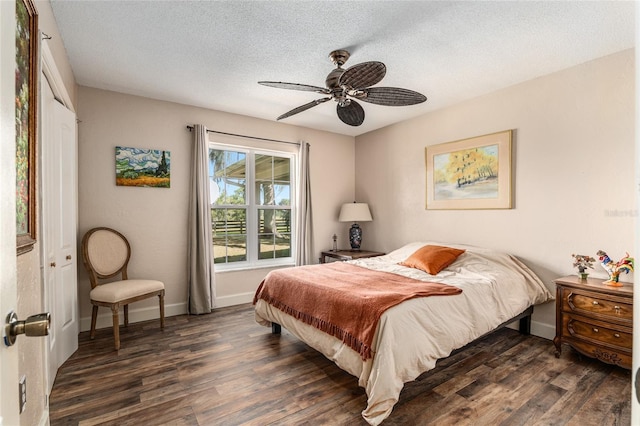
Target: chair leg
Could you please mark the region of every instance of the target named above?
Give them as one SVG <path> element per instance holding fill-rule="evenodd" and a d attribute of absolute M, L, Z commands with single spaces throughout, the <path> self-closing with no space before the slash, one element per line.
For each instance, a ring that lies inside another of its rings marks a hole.
<path fill-rule="evenodd" d="M 120 349 L 119 326 L 119 309 L 118 305 L 114 305 L 110 308 L 112 309 L 113 323 L 113 329 L 115 345 L 115 350 L 119 350 Z"/>
<path fill-rule="evenodd" d="M 128 327 L 129 321 L 128 309 L 128 305 L 124 305 L 124 323 L 125 327 Z"/>
<path fill-rule="evenodd" d="M 92 310 L 92 317 L 91 321 L 90 338 L 94 340 L 95 334 L 96 324 L 97 318 L 98 306 L 97 305 L 93 305 Z"/>
<path fill-rule="evenodd" d="M 159 294 L 159 299 L 160 317 L 161 329 L 164 329 L 165 324 L 164 317 L 165 314 L 164 309 L 164 293 L 160 293 L 162 294 Z"/>

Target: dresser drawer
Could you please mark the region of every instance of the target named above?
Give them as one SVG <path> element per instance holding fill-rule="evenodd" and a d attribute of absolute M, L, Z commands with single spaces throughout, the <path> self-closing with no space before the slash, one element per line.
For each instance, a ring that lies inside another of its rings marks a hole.
<path fill-rule="evenodd" d="M 614 296 L 604 295 L 576 289 L 565 289 L 563 290 L 562 307 L 564 311 L 590 316 L 603 320 L 632 325 L 633 318 L 633 305 L 630 303 L 625 303 L 630 300 Z"/>
<path fill-rule="evenodd" d="M 630 370 L 632 366 L 632 355 L 623 351 L 614 351 L 608 348 L 596 345 L 593 345 L 580 340 L 569 339 L 566 343 L 570 344 L 575 349 L 579 352 L 587 356 L 595 358 L 603 362 L 619 366 Z"/>
<path fill-rule="evenodd" d="M 626 349 L 630 352 L 632 348 L 632 329 L 625 327 L 603 322 L 593 320 L 569 314 L 563 315 L 563 324 L 564 332 L 569 336 L 598 344 L 602 344 L 620 349 Z"/>

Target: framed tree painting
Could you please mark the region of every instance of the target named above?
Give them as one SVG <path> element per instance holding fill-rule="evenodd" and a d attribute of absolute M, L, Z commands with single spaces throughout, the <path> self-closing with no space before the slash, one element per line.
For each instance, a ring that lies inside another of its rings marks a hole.
<path fill-rule="evenodd" d="M 165 150 L 148 149 L 144 149 L 128 147 L 116 146 L 116 186 L 123 186 L 153 187 L 164 188 L 170 188 L 170 152 Z"/>
<path fill-rule="evenodd" d="M 427 195 L 426 209 L 512 209 L 512 169 L 511 156 L 512 130 L 500 132 L 426 147 Z"/>
<path fill-rule="evenodd" d="M 19 255 L 32 250 L 36 240 L 36 136 L 37 103 L 38 95 L 38 22 L 36 9 L 32 0 L 16 0 L 16 86 L 15 90 L 16 160 L 16 219 L 17 253 Z"/>

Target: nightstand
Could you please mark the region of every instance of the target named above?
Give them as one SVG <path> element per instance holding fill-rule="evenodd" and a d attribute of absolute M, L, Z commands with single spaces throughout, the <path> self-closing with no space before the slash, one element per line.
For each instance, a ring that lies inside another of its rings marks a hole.
<path fill-rule="evenodd" d="M 607 363 L 617 365 L 630 370 L 632 363 L 633 307 L 633 285 L 627 282 L 621 287 L 613 287 L 603 284 L 603 279 L 590 278 L 583 280 L 576 276 L 568 276 L 555 280 L 557 296 L 556 301 L 556 336 L 553 341 L 556 348 L 555 356 L 560 357 L 562 344 L 566 344 L 583 354 Z"/>
<path fill-rule="evenodd" d="M 320 263 L 326 263 L 326 258 L 332 258 L 340 261 L 344 261 L 356 259 L 374 257 L 383 255 L 386 253 L 379 252 L 360 250 L 342 250 L 334 251 L 329 250 L 321 252 Z"/>

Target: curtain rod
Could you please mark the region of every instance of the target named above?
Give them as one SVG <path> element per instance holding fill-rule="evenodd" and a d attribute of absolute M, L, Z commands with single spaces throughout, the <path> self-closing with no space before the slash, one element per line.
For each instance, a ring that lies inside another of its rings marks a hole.
<path fill-rule="evenodd" d="M 237 134 L 218 131 L 207 129 L 207 133 L 214 133 L 231 136 L 240 137 L 258 140 L 273 142 L 289 144 L 296 145 L 300 146 L 300 143 L 296 142 L 285 141 L 273 139 L 250 136 Z M 185 127 L 191 132 L 194 128 L 194 126 L 188 125 Z"/>

